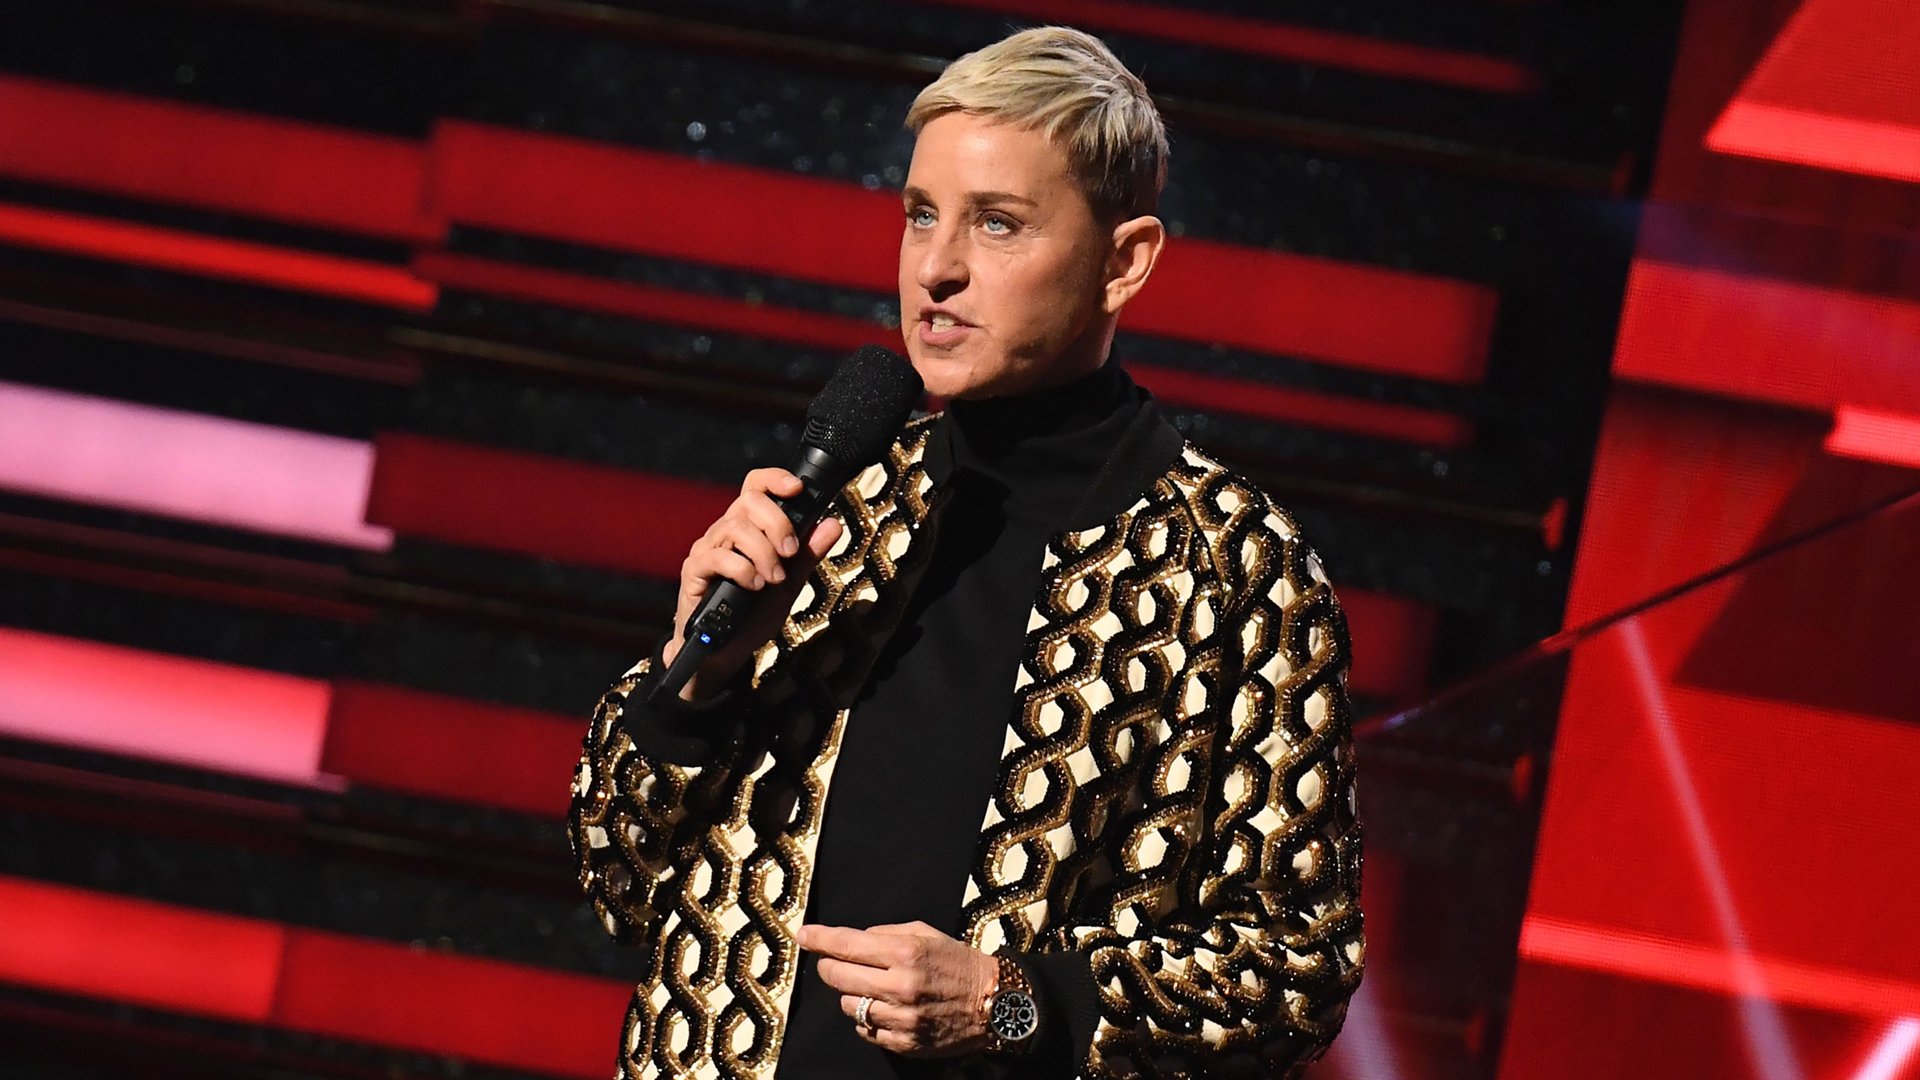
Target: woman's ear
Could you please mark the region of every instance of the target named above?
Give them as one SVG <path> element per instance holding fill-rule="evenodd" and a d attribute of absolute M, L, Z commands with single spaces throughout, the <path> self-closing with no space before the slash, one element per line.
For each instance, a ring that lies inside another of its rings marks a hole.
<path fill-rule="evenodd" d="M 1165 241 L 1165 227 L 1158 217 L 1147 215 L 1123 221 L 1113 229 L 1112 245 L 1102 306 L 1106 315 L 1118 315 L 1121 310 L 1145 284 L 1152 271 Z"/>

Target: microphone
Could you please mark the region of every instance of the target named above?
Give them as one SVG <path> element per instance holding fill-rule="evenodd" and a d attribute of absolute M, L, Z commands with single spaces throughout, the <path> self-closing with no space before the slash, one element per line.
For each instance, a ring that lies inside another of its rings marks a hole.
<path fill-rule="evenodd" d="M 837 491 L 886 451 L 925 392 L 922 380 L 909 361 L 884 347 L 864 346 L 839 366 L 808 407 L 797 466 L 791 470 L 804 487 L 792 498 L 775 498 L 803 545 Z M 657 705 L 676 696 L 708 656 L 726 645 L 743 622 L 757 593 L 723 577 L 688 618 L 681 649 L 648 696 L 649 702 Z"/>

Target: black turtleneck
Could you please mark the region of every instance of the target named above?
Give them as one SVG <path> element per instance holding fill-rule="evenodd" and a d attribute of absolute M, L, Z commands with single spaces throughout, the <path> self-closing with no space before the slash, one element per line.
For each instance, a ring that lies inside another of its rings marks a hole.
<path fill-rule="evenodd" d="M 1061 385 L 1013 397 L 954 401 L 933 427 L 925 460 L 941 502 L 929 560 L 899 624 L 852 708 L 834 768 L 817 848 L 806 922 L 859 928 L 922 921 L 958 938 L 961 909 L 1011 716 L 1017 667 L 1049 537 L 1107 515 L 1092 494 L 1150 398 L 1111 360 L 1098 371 Z M 897 1057 L 860 1039 L 809 955 L 801 964 L 777 1070 L 778 1080 L 881 1080 L 939 1075 L 943 1061 Z M 1083 954 L 1027 954 L 1021 958 L 1042 1003 L 1042 1042 L 1014 1073 L 1031 1079 L 1073 1077 L 1088 1053 L 1097 1013 L 1097 992 Z M 707 760 L 740 718 L 743 691 L 736 685 L 706 702 L 649 707 L 644 692 L 629 698 L 627 718 L 632 737 L 649 752 L 690 765 Z"/>
<path fill-rule="evenodd" d="M 1128 376 L 1111 360 L 1103 369 L 1065 384 L 1010 398 L 953 401 L 929 437 L 947 440 L 946 453 L 928 455 L 931 479 L 945 490 L 929 564 L 848 721 L 824 812 L 806 921 L 859 928 L 919 920 L 958 937 L 961 907 L 1014 704 L 1012 690 L 1048 535 L 1064 530 L 1145 398 Z M 895 1057 L 861 1040 L 811 962 L 802 965 L 777 1074 L 783 1080 L 828 1076 L 841 1080 L 936 1075 L 939 1063 Z M 1020 1075 L 1072 1077 L 1089 1046 L 1095 1006 L 1094 986 L 1083 956 L 1029 956 L 1025 962 L 1045 1008 L 1042 1042 Z"/>

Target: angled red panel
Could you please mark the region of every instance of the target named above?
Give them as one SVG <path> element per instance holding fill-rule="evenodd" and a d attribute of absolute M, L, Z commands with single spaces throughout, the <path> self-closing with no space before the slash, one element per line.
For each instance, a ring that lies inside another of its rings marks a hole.
<path fill-rule="evenodd" d="M 1908 0 L 1806 0 L 1707 135 L 1707 146 L 1718 151 L 1910 181 L 1920 181 L 1920 11 Z"/>
<path fill-rule="evenodd" d="M 1615 371 L 1620 376 L 1674 387 L 1828 411 L 1842 404 L 1904 410 L 1920 400 L 1920 303 L 1848 290 L 1640 258 L 1631 271 L 1616 348 Z"/>
<path fill-rule="evenodd" d="M 1524 63 L 1496 57 L 1236 16 L 1126 0 L 940 0 L 953 5 L 1007 13 L 1027 20 L 1053 22 L 1136 34 L 1290 62 L 1302 63 L 1496 93 L 1521 93 L 1538 88 L 1538 75 Z"/>
<path fill-rule="evenodd" d="M 1843 967 L 1735 951 L 1665 936 L 1622 930 L 1605 924 L 1574 921 L 1535 914 L 1524 920 L 1519 954 L 1526 959 L 1735 996 L 1761 985 L 1773 1002 L 1846 1013 L 1920 1016 L 1920 981 L 1874 975 Z"/>
<path fill-rule="evenodd" d="M 0 876 L 0 981 L 246 1023 L 265 1023 L 271 1018 L 286 937 L 284 928 L 275 924 L 11 876 Z"/>
<path fill-rule="evenodd" d="M 452 121 L 441 124 L 435 142 L 439 205 L 453 221 L 894 294 L 901 214 L 896 194 L 770 170 L 695 161 L 686 157 Z M 1498 293 L 1489 287 L 1429 275 L 1199 240 L 1179 239 L 1171 243 L 1151 283 L 1122 318 L 1127 329 L 1453 383 L 1474 383 L 1483 377 Z"/>
<path fill-rule="evenodd" d="M 0 203 L 0 242 L 99 260 L 114 261 L 185 274 L 214 278 L 415 312 L 431 311 L 438 296 L 435 287 L 403 268 L 375 262 L 90 216 Z"/>
<path fill-rule="evenodd" d="M 0 174 L 37 182 L 399 239 L 430 241 L 443 231 L 429 217 L 423 200 L 425 149 L 418 141 L 85 88 L 18 76 L 0 75 Z"/>
<path fill-rule="evenodd" d="M 367 519 L 406 534 L 474 547 L 516 552 L 665 578 L 676 578 L 691 545 L 730 505 L 738 489 L 404 433 L 380 435 Z"/>
<path fill-rule="evenodd" d="M 1523 957 L 1516 970 L 1516 1009 L 1506 1028 L 1499 1080 L 1619 1080 L 1625 1076 L 1648 1080 L 1789 1080 L 1908 1080 L 1912 1077 L 1911 1046 L 1889 1045 L 1886 1036 L 1898 1021 L 1729 995 L 1663 979 L 1643 979 Z"/>
<path fill-rule="evenodd" d="M 579 718 L 357 681 L 341 681 L 334 686 L 320 768 L 351 781 L 450 801 L 493 806 L 556 818 L 565 816 L 570 780 L 584 729 Z"/>

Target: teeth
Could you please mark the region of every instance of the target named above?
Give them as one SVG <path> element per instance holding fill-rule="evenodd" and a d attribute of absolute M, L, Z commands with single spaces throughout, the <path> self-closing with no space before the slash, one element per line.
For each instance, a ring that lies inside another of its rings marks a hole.
<path fill-rule="evenodd" d="M 935 314 L 929 319 L 932 330 L 939 331 L 950 329 L 957 325 L 956 321 L 951 317 L 943 314 Z"/>

